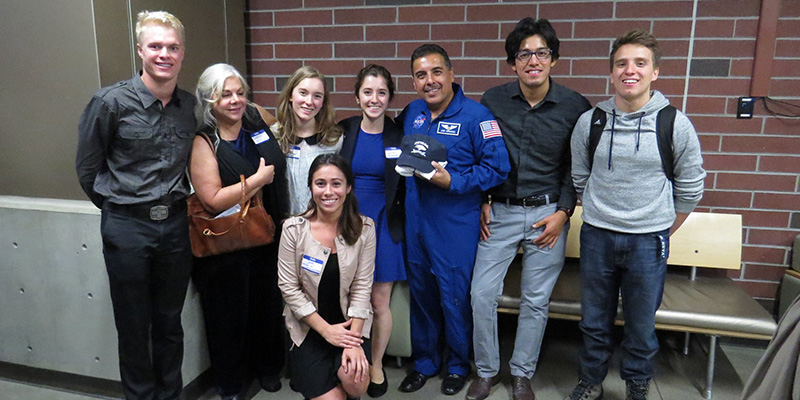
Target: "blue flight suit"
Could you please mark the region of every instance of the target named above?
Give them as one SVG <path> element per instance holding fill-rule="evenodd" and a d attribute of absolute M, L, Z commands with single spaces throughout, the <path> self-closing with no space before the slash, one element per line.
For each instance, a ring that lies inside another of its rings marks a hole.
<path fill-rule="evenodd" d="M 479 237 L 481 197 L 483 192 L 503 182 L 510 171 L 508 153 L 494 117 L 486 107 L 466 97 L 458 84 L 453 84 L 454 96 L 446 110 L 433 121 L 427 105 L 421 98 L 411 102 L 398 117 L 398 124 L 403 124 L 405 135 L 418 134 L 428 135 L 447 146 L 447 170 L 451 176 L 450 190 L 444 190 L 423 179 L 415 177 L 407 178 L 406 212 L 407 216 L 406 228 L 408 271 L 411 299 L 410 311 L 411 339 L 415 370 L 425 375 L 433 375 L 439 371 L 444 343 L 449 347 L 448 374 L 467 375 L 471 369 L 469 351 L 472 340 L 472 314 L 469 295 L 471 279 Z M 444 327 L 444 342 L 440 339 Z"/>

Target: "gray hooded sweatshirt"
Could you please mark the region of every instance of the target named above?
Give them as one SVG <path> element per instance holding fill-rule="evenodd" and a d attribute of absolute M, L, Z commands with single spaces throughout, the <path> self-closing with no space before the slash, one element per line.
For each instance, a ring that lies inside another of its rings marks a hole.
<path fill-rule="evenodd" d="M 578 120 L 571 139 L 572 175 L 575 187 L 583 205 L 583 220 L 593 226 L 618 232 L 639 234 L 660 231 L 671 227 L 677 213 L 690 213 L 702 197 L 706 173 L 702 167 L 701 151 L 698 138 L 693 126 L 684 113 L 678 111 L 675 120 L 673 137 L 674 169 L 674 182 L 668 181 L 662 166 L 655 132 L 657 112 L 670 103 L 659 91 L 651 91 L 651 98 L 646 105 L 636 112 L 626 113 L 617 109 L 613 98 L 600 103 L 596 106 L 607 113 L 606 124 L 595 152 L 593 165 L 590 171 L 588 149 L 590 126 L 593 110 L 586 111 Z"/>

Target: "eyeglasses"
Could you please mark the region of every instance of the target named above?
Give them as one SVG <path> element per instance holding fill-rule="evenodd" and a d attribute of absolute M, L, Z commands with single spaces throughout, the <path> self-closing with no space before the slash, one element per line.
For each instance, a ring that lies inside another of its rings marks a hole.
<path fill-rule="evenodd" d="M 527 50 L 518 51 L 515 55 L 515 59 L 521 62 L 528 62 L 534 54 L 538 60 L 542 61 L 546 61 L 550 57 L 552 53 L 552 49 L 539 49 L 534 52 Z"/>

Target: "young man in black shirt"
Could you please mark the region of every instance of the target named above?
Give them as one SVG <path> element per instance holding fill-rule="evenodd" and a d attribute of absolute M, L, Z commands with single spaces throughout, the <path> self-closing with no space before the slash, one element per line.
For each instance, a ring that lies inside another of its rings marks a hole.
<path fill-rule="evenodd" d="M 533 400 L 534 395 L 529 381 L 535 371 L 548 314 L 549 297 L 563 266 L 569 219 L 577 201 L 570 174 L 570 140 L 572 129 L 582 113 L 590 108 L 590 103 L 581 95 L 554 82 L 549 73 L 559 60 L 559 41 L 549 21 L 526 18 L 521 20 L 506 39 L 507 62 L 519 79 L 490 89 L 482 97 L 481 103 L 491 110 L 499 123 L 508 152 L 512 168 L 506 181 L 488 192 L 491 203 L 482 204 L 481 221 L 481 241 L 478 247 L 471 290 L 474 328 L 473 341 L 478 378 L 472 383 L 466 396 L 467 400 L 481 400 L 487 398 L 492 386 L 500 382 L 500 362 L 497 328 L 497 298 L 501 293 L 506 272 L 519 247 L 523 248 L 520 312 L 514 350 L 510 363 L 514 400 Z"/>
<path fill-rule="evenodd" d="M 100 90 L 93 96 L 80 119 L 76 168 L 81 186 L 95 205 L 101 209 L 101 234 L 119 343 L 120 373 L 124 393 L 127 399 L 177 399 L 182 389 L 181 367 L 183 356 L 183 333 L 180 319 L 192 265 L 185 197 L 189 194 L 189 184 L 185 171 L 196 128 L 194 114 L 195 98 L 189 93 L 177 88 L 177 80 L 184 54 L 184 28 L 180 21 L 168 12 L 139 12 L 136 28 L 138 56 L 142 59 L 143 69 L 139 75 Z"/>

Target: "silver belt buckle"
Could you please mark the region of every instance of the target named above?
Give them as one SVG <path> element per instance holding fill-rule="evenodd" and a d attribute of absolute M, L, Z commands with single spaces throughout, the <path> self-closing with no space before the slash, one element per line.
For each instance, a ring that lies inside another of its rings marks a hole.
<path fill-rule="evenodd" d="M 155 221 L 159 221 L 167 219 L 169 213 L 168 210 L 168 206 L 162 205 L 157 205 L 159 206 L 154 206 L 150 208 L 150 219 Z"/>

